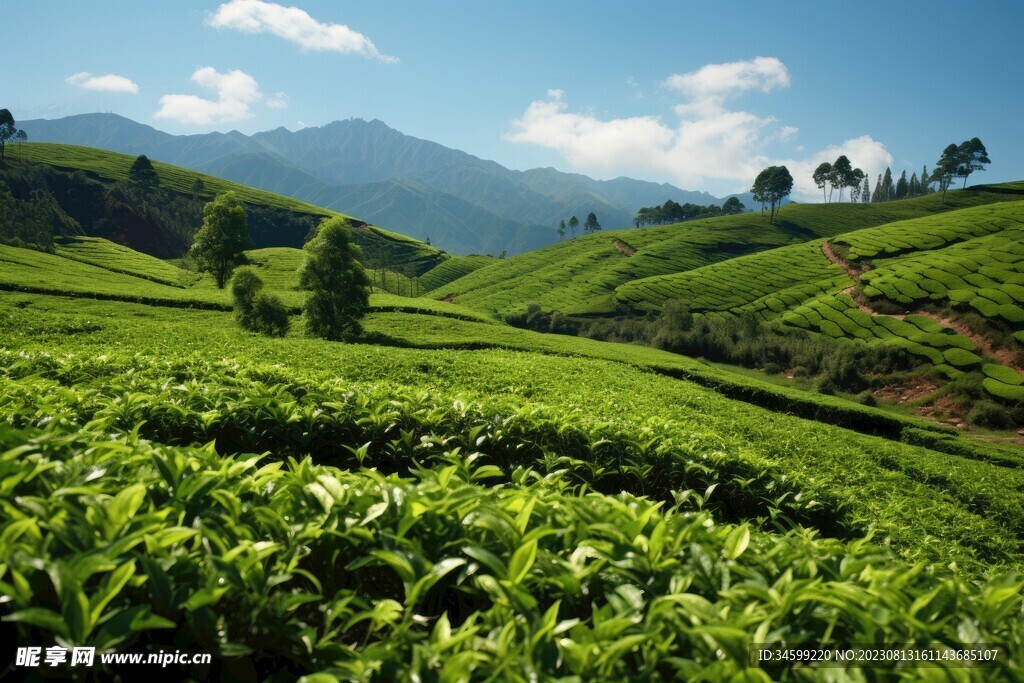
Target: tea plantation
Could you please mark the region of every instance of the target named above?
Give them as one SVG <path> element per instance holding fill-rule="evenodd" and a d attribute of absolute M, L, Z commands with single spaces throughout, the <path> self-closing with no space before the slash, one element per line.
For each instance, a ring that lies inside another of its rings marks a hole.
<path fill-rule="evenodd" d="M 1024 455 L 1012 449 L 981 446 L 908 420 L 889 435 L 929 444 L 933 450 L 792 416 L 723 396 L 747 383 L 684 358 L 648 349 L 544 335 L 430 311 L 373 313 L 366 321 L 368 343 L 336 344 L 293 335 L 276 341 L 236 330 L 230 312 L 10 291 L 0 295 L 0 398 L 4 623 L 17 642 L 85 644 L 116 651 L 175 649 L 215 652 L 215 664 L 188 675 L 292 679 L 321 672 L 338 680 L 604 678 L 615 680 L 832 680 L 839 670 L 755 664 L 747 655 L 750 643 L 868 642 L 891 645 L 993 643 L 1004 652 L 998 669 L 851 669 L 868 679 L 919 678 L 922 672 L 974 680 L 1019 675 L 1022 648 L 1020 552 Z M 822 412 L 850 410 L 868 423 L 877 412 L 823 396 Z M 124 298 L 111 272 L 95 285 Z M 286 271 L 281 253 L 266 255 L 266 268 Z M 161 285 L 190 299 L 203 289 Z M 4 263 L 15 262 L 21 250 L 7 249 Z M 708 387 L 675 378 L 690 373 Z"/>
<path fill-rule="evenodd" d="M 636 251 L 628 257 L 600 233 L 508 260 L 437 255 L 437 264 L 405 278 L 433 291 L 428 299 L 375 290 L 361 336 L 348 344 L 305 337 L 297 277 L 302 251 L 279 246 L 246 252 L 254 268 L 291 312 L 291 331 L 283 338 L 260 337 L 236 327 L 229 294 L 204 275 L 95 237 L 60 238 L 51 253 L 0 244 L 0 622 L 8 643 L 96 647 L 106 652 L 210 651 L 214 663 L 175 671 L 182 680 L 528 681 L 1021 680 L 1024 676 L 1024 449 L 971 438 L 934 422 L 760 379 L 648 347 L 528 331 L 501 323 L 499 314 L 533 302 L 557 303 L 576 313 L 650 308 L 683 297 L 700 317 L 755 315 L 774 326 L 802 327 L 856 344 L 899 344 L 953 377 L 969 368 L 984 373 L 986 390 L 1012 401 L 1024 378 L 962 335 L 923 313 L 882 315 L 862 310 L 889 287 L 944 306 L 986 307 L 1009 326 L 1019 270 L 1019 206 L 1008 193 L 977 190 L 880 205 L 785 206 L 778 226 L 753 214 L 615 234 Z M 947 655 L 930 666 L 829 667 L 757 661 L 750 648 L 765 643 L 810 647 L 837 642 L 927 646 Z M 977 643 L 999 651 L 991 666 L 947 659 Z M 109 158 L 81 152 L 65 163 L 93 172 L 118 173 Z M 398 253 L 427 253 L 428 247 L 394 235 Z M 97 679 L 128 679 L 128 669 L 97 669 Z M 1004 255 L 993 262 L 978 256 L 985 249 Z"/>

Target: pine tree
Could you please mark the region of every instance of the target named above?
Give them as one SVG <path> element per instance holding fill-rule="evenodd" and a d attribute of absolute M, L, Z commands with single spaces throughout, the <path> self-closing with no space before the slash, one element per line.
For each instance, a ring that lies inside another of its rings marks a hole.
<path fill-rule="evenodd" d="M 904 169 L 895 187 L 894 198 L 898 200 L 906 198 L 909 190 L 908 183 L 905 170 Z"/>
<path fill-rule="evenodd" d="M 860 199 L 862 203 L 870 203 L 872 200 L 872 195 L 870 187 L 869 177 L 865 174 L 862 187 Z"/>
<path fill-rule="evenodd" d="M 875 187 L 872 196 L 872 202 L 879 202 L 883 201 L 882 186 L 881 184 L 882 178 L 881 174 L 878 174 Z"/>
<path fill-rule="evenodd" d="M 920 178 L 920 189 L 922 195 L 926 195 L 932 192 L 930 184 L 931 182 L 931 177 L 928 172 L 927 165 L 923 165 L 922 174 Z"/>
<path fill-rule="evenodd" d="M 893 199 L 895 195 L 895 188 L 890 168 L 887 167 L 883 175 L 882 182 L 883 201 L 889 201 Z"/>
<path fill-rule="evenodd" d="M 916 172 L 914 172 L 911 177 L 910 182 L 909 180 L 908 196 L 913 197 L 919 196 L 921 194 L 919 184 L 918 178 Z"/>

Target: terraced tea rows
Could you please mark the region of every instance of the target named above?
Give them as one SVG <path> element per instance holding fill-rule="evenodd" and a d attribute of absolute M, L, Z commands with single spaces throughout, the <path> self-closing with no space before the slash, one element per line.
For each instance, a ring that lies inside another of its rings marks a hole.
<path fill-rule="evenodd" d="M 733 311 L 763 298 L 765 307 L 780 314 L 785 308 L 785 301 L 771 296 L 790 287 L 821 283 L 811 291 L 829 291 L 848 282 L 839 267 L 822 258 L 820 242 L 814 241 L 803 244 L 779 248 L 736 258 L 688 271 L 669 275 L 634 280 L 616 289 L 615 297 L 618 301 L 638 310 L 659 310 L 666 299 L 678 299 L 685 302 L 692 312 Z"/>
<path fill-rule="evenodd" d="M 818 237 L 829 237 L 858 229 L 970 207 L 1014 200 L 1013 194 L 969 190 L 948 192 L 945 204 L 937 195 L 880 204 L 834 204 L 824 211 L 817 205 L 787 205 L 775 225 L 756 212 L 636 230 L 609 231 L 583 236 L 482 268 L 430 293 L 436 299 L 456 297 L 460 303 L 477 309 L 504 314 L 523 309 L 530 302 L 571 315 L 616 312 L 616 290 L 634 281 L 688 271 L 716 262 L 787 245 L 803 244 Z M 642 293 L 636 292 L 628 298 L 631 305 L 647 310 Z M 614 246 L 618 239 L 636 251 L 629 257 Z"/>

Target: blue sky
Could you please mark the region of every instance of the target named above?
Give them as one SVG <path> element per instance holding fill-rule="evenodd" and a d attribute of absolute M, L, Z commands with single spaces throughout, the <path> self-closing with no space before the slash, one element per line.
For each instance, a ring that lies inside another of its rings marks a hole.
<path fill-rule="evenodd" d="M 5 3 L 5 52 L 10 58 L 0 101 L 19 120 L 108 110 L 173 133 L 239 130 L 248 133 L 283 126 L 293 130 L 347 118 L 379 119 L 405 133 L 445 144 L 514 168 L 549 166 L 602 178 L 626 175 L 721 194 L 747 189 L 756 170 L 770 163 L 787 163 L 798 179 L 797 196 L 814 198 L 809 169 L 844 152 L 873 176 L 890 163 L 895 171 L 932 166 L 945 145 L 978 135 L 994 162 L 970 182 L 1024 179 L 1024 137 L 1021 133 L 1024 2 L 837 3 L 673 2 L 483 2 L 477 1 L 388 2 L 217 0 L 158 3 L 17 1 Z"/>

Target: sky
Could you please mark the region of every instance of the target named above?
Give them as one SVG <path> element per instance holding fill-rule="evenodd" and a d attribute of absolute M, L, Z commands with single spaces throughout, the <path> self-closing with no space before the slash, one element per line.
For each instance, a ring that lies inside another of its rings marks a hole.
<path fill-rule="evenodd" d="M 176 134 L 238 130 L 246 134 L 282 126 L 294 130 L 350 118 L 379 119 L 395 129 L 519 169 L 550 166 L 603 179 L 627 176 L 723 195 L 748 190 L 756 173 L 767 165 L 786 164 L 796 179 L 794 198 L 811 201 L 821 196 L 810 177 L 813 168 L 844 153 L 873 179 L 889 165 L 896 175 L 933 167 L 946 145 L 979 136 L 993 162 L 970 183 L 1024 180 L 1024 94 L 1019 75 L 1024 59 L 1024 2 L 962 2 L 658 2 L 430 0 L 354 2 L 346 0 L 177 0 L 173 2 L 9 0 L 4 2 L 6 70 L 0 89 L 0 105 L 21 120 L 106 111 Z"/>

